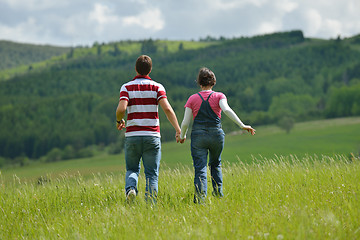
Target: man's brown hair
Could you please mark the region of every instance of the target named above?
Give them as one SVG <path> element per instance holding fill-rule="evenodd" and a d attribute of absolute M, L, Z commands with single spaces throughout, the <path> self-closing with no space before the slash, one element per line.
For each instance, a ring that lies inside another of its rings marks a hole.
<path fill-rule="evenodd" d="M 216 78 L 214 73 L 209 69 L 205 67 L 204 67 L 200 69 L 199 72 L 197 79 L 197 83 L 201 86 L 214 86 L 216 83 Z"/>
<path fill-rule="evenodd" d="M 135 67 L 138 74 L 143 75 L 147 75 L 151 72 L 152 66 L 152 61 L 150 57 L 146 55 L 142 55 L 140 56 L 139 56 L 136 62 L 136 66 Z"/>

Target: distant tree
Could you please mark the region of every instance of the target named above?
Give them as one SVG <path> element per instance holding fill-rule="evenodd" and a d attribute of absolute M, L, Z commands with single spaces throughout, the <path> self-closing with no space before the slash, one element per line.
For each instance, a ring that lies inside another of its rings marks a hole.
<path fill-rule="evenodd" d="M 205 38 L 200 38 L 200 41 L 207 42 L 217 41 L 217 39 L 216 38 L 209 35 Z"/>
<path fill-rule="evenodd" d="M 353 116 L 360 116 L 360 102 L 354 102 L 352 106 L 351 112 Z"/>
<path fill-rule="evenodd" d="M 341 36 L 339 34 L 336 39 L 336 42 L 341 42 Z"/>
<path fill-rule="evenodd" d="M 0 156 L 0 168 L 1 168 L 5 165 L 6 161 L 6 159 Z"/>
<path fill-rule="evenodd" d="M 62 160 L 62 151 L 58 148 L 54 148 L 47 154 L 46 159 L 46 161 L 49 162 L 53 162 Z"/>
<path fill-rule="evenodd" d="M 87 148 L 83 148 L 78 151 L 76 157 L 79 158 L 83 158 L 90 157 L 94 156 L 94 152 L 93 151 L 90 147 L 85 147 Z"/>
<path fill-rule="evenodd" d="M 76 154 L 75 156 L 75 151 L 73 147 L 74 146 L 68 145 L 67 145 L 63 151 L 62 155 L 62 159 L 65 160 L 66 160 L 70 159 L 75 158 Z"/>
<path fill-rule="evenodd" d="M 279 121 L 283 116 L 287 116 L 304 120 L 304 117 L 308 116 L 314 113 L 316 109 L 316 100 L 309 95 L 297 95 L 290 93 L 286 93 L 279 96 L 272 97 L 272 102 L 269 108 L 269 112 L 274 120 Z"/>
<path fill-rule="evenodd" d="M 164 46 L 164 53 L 167 54 L 168 52 L 168 45 L 166 43 Z"/>
<path fill-rule="evenodd" d="M 349 81 L 349 77 L 347 71 L 345 70 L 342 75 L 342 80 L 345 85 L 348 85 Z"/>
<path fill-rule="evenodd" d="M 283 117 L 279 120 L 277 124 L 281 129 L 285 130 L 288 135 L 294 126 L 295 122 L 293 118 L 288 116 L 285 116 Z"/>
<path fill-rule="evenodd" d="M 142 54 L 152 54 L 157 52 L 157 47 L 152 39 L 151 38 L 148 40 L 144 40 L 142 43 L 142 45 L 141 50 Z"/>
<path fill-rule="evenodd" d="M 121 51 L 120 51 L 118 46 L 115 42 L 114 47 L 114 49 L 112 55 L 115 56 L 119 56 L 121 53 Z"/>
<path fill-rule="evenodd" d="M 179 45 L 178 50 L 180 51 L 184 50 L 184 47 L 182 41 Z"/>
<path fill-rule="evenodd" d="M 73 58 L 74 54 L 74 47 L 73 49 L 72 47 L 67 55 L 67 59 L 69 59 Z"/>
<path fill-rule="evenodd" d="M 24 166 L 29 165 L 30 161 L 28 157 L 24 156 L 19 156 L 15 158 L 14 161 L 14 162 L 19 164 L 20 166 Z"/>
<path fill-rule="evenodd" d="M 347 116 L 360 115 L 359 102 L 360 104 L 360 83 L 352 86 L 344 86 L 340 88 L 332 88 L 330 92 L 328 100 L 326 106 L 325 113 L 327 117 L 342 117 Z"/>

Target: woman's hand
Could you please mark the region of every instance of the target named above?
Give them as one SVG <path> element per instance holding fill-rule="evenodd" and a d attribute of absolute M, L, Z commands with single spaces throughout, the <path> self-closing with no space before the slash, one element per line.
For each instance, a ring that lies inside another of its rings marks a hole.
<path fill-rule="evenodd" d="M 249 132 L 250 133 L 252 134 L 250 135 L 255 135 L 256 131 L 256 130 L 249 126 L 250 127 L 244 127 L 243 129 Z"/>

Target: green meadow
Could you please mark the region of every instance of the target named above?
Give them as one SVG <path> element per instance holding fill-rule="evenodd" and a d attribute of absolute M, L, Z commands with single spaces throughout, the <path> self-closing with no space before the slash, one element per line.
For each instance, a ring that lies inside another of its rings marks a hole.
<path fill-rule="evenodd" d="M 343 118 L 297 123 L 289 134 L 283 130 L 276 126 L 266 126 L 254 127 L 257 131 L 255 136 L 252 136 L 246 132 L 239 131 L 239 132 L 226 133 L 225 146 L 222 156 L 223 165 L 230 163 L 244 162 L 248 163 L 252 163 L 255 158 L 273 158 L 277 156 L 288 156 L 293 155 L 299 158 L 316 155 L 321 157 L 323 155 L 329 156 L 340 155 L 348 156 L 352 153 L 356 154 L 360 153 L 360 117 L 354 117 L 350 118 Z M 116 173 L 124 171 L 125 167 L 124 158 L 123 154 L 115 155 L 109 155 L 104 152 L 101 152 L 94 157 L 82 159 L 71 160 L 52 163 L 36 163 L 20 168 L 10 168 L 2 170 L 2 175 L 3 181 L 12 181 L 14 175 L 21 179 L 36 179 L 41 176 L 52 175 L 56 176 L 65 173 L 73 175 L 79 173 L 85 176 L 100 172 L 109 172 Z M 188 133 L 188 140 L 183 144 L 178 144 L 174 142 L 167 142 L 162 145 L 162 157 L 161 168 L 166 169 L 181 166 L 192 167 L 192 161 L 190 151 L 190 134 Z"/>
<path fill-rule="evenodd" d="M 242 133 L 227 133 L 223 156 L 224 198 L 220 199 L 213 197 L 210 191 L 205 205 L 196 205 L 192 203 L 193 193 L 193 172 L 189 148 L 189 141 L 182 145 L 174 143 L 164 143 L 159 183 L 159 195 L 157 205 L 148 204 L 143 200 L 145 184 L 143 172 L 139 179 L 139 194 L 135 202 L 131 204 L 126 203 L 123 190 L 125 172 L 123 155 L 109 155 L 101 153 L 92 158 L 51 163 L 34 163 L 26 167 L 2 169 L 0 176 L 0 239 L 360 239 L 360 173 L 359 148 L 360 118 L 337 119 L 298 123 L 289 134 L 275 126 L 258 127 L 256 136 Z M 43 181 L 38 181 L 41 175 Z"/>

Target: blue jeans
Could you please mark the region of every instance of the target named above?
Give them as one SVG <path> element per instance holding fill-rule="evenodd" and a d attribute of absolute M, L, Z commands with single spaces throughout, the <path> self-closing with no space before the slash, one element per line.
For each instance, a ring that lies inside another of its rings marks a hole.
<path fill-rule="evenodd" d="M 207 158 L 209 154 L 209 164 L 212 181 L 213 193 L 214 195 L 222 197 L 223 196 L 222 187 L 223 186 L 221 164 L 221 154 L 224 146 L 225 136 L 224 131 L 220 128 L 210 128 L 206 129 L 193 129 L 191 135 L 191 154 L 193 159 L 193 163 L 195 171 L 194 186 L 195 184 L 195 195 L 194 202 L 200 202 L 204 201 L 207 194 Z"/>
<path fill-rule="evenodd" d="M 159 170 L 161 155 L 161 142 L 159 137 L 147 136 L 135 136 L 131 137 L 125 137 L 125 155 L 126 167 L 125 188 L 126 194 L 129 190 L 134 189 L 138 194 L 137 184 L 138 186 L 138 178 L 140 171 L 140 159 L 142 158 L 146 180 L 145 199 L 148 200 L 149 198 L 153 201 L 157 201 L 156 200 L 158 189 L 158 180 Z"/>

